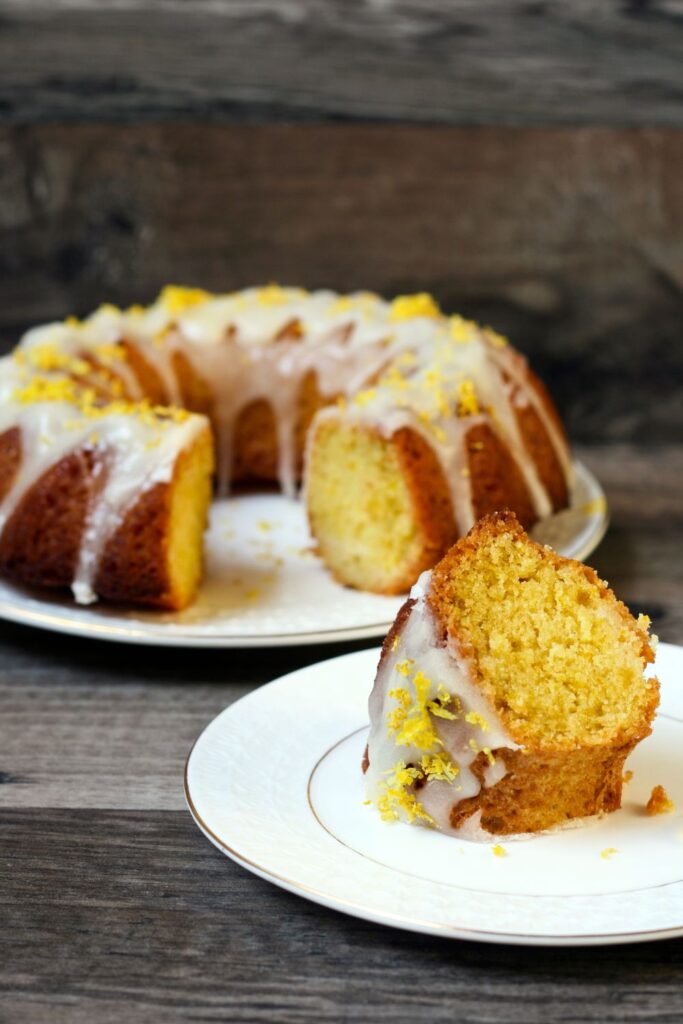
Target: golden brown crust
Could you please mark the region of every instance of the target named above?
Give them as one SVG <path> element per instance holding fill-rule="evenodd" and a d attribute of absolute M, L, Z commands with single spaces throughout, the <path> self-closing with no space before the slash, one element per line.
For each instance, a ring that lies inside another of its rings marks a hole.
<path fill-rule="evenodd" d="M 271 404 L 264 398 L 250 403 L 241 410 L 236 418 L 233 440 L 233 462 L 232 479 L 237 482 L 278 482 L 278 449 L 276 423 Z M 324 397 L 320 391 L 316 372 L 312 370 L 303 376 L 298 396 L 294 427 L 295 456 L 294 461 L 296 481 L 300 481 L 303 471 L 303 463 L 307 434 L 314 416 L 322 408 L 334 403 L 336 396 Z"/>
<path fill-rule="evenodd" d="M 614 811 L 620 807 L 624 761 L 636 745 L 635 741 L 621 747 L 605 746 L 579 748 L 573 751 L 536 753 L 505 749 L 493 752 L 497 758 L 503 758 L 507 774 L 493 787 L 482 787 L 478 795 L 455 804 L 449 822 L 453 828 L 461 828 L 474 813 L 481 812 L 480 824 L 483 829 L 495 835 L 517 834 L 544 830 L 573 819 Z M 482 752 L 473 764 L 472 769 L 482 783 L 487 760 Z"/>
<path fill-rule="evenodd" d="M 533 461 L 540 479 L 550 497 L 555 512 L 569 506 L 569 489 L 563 468 L 554 445 L 541 418 L 533 405 L 530 403 L 524 406 L 515 406 L 516 419 L 526 449 Z M 534 392 L 546 415 L 551 421 L 563 444 L 568 447 L 568 441 L 558 412 L 544 385 L 536 375 L 527 366 L 526 371 L 526 383 L 528 388 Z"/>
<path fill-rule="evenodd" d="M 189 449 L 181 452 L 176 460 L 170 483 L 158 483 L 143 493 L 125 515 L 123 521 L 108 542 L 103 552 L 95 580 L 95 590 L 100 597 L 113 601 L 140 604 L 172 610 L 179 610 L 186 606 L 189 596 L 176 593 L 169 558 L 171 510 L 174 488 L 184 471 L 191 453 Z"/>
<path fill-rule="evenodd" d="M 539 477 L 549 496 L 554 511 L 558 511 L 569 506 L 569 491 L 563 468 L 542 422 L 532 405 L 521 408 L 516 408 L 515 412 L 518 425 L 525 447 L 533 461 Z"/>
<path fill-rule="evenodd" d="M 126 354 L 126 361 L 135 375 L 144 394 L 153 405 L 167 405 L 170 399 L 160 375 L 149 362 L 145 359 L 136 345 L 127 340 L 121 342 Z"/>
<path fill-rule="evenodd" d="M 141 495 L 105 547 L 95 581 L 95 589 L 99 596 L 113 601 L 141 603 L 163 607 L 173 607 L 167 560 L 168 522 L 170 507 L 171 484 L 158 483 Z"/>
<path fill-rule="evenodd" d="M 421 535 L 422 549 L 418 562 L 409 567 L 410 580 L 406 587 L 410 586 L 424 569 L 431 568 L 456 540 L 458 535 L 449 488 L 439 461 L 432 447 L 422 436 L 412 429 L 405 427 L 395 432 L 391 438 L 410 496 L 416 523 Z"/>
<path fill-rule="evenodd" d="M 535 522 L 537 517 L 532 500 L 520 469 L 504 443 L 487 423 L 472 426 L 467 433 L 466 440 L 474 516 L 478 519 L 499 509 L 508 508 L 515 512 L 519 521 L 527 528 Z"/>
<path fill-rule="evenodd" d="M 22 451 L 21 440 L 21 431 L 17 426 L 0 434 L 0 502 L 4 500 L 13 485 L 21 464 Z"/>
<path fill-rule="evenodd" d="M 62 458 L 42 475 L 25 494 L 7 522 L 0 538 L 0 573 L 23 583 L 51 587 L 64 587 L 71 584 L 77 564 L 83 527 L 88 509 L 105 480 L 107 468 L 95 473 L 97 461 L 93 451 L 81 450 Z"/>
<path fill-rule="evenodd" d="M 568 449 L 569 441 L 561 418 L 556 406 L 543 382 L 527 365 L 525 369 L 527 383 L 533 390 L 541 403 L 546 414 L 552 422 L 561 440 Z"/>
<path fill-rule="evenodd" d="M 77 565 L 87 513 L 107 479 L 106 463 L 91 449 L 82 449 L 63 457 L 41 476 L 25 494 L 10 517 L 0 537 L 0 574 L 24 584 L 65 589 L 72 584 Z M 182 470 L 187 453 L 182 451 L 176 461 L 172 483 L 156 485 L 140 496 L 106 546 L 93 586 L 98 597 L 177 610 L 185 604 L 173 590 L 168 566 L 169 514 L 173 484 Z M 13 439 L 11 449 L 4 434 L 0 438 L 0 470 L 14 458 L 18 440 Z"/>
<path fill-rule="evenodd" d="M 236 482 L 261 481 L 277 481 L 277 438 L 275 417 L 270 403 L 265 398 L 250 402 L 242 409 L 236 418 L 233 436 L 233 450 L 232 479 Z"/>
<path fill-rule="evenodd" d="M 302 380 L 297 403 L 297 416 L 295 425 L 296 471 L 299 478 L 303 475 L 303 468 L 304 456 L 309 428 L 315 415 L 319 410 L 336 402 L 338 396 L 334 395 L 325 397 L 319 389 L 317 372 L 311 369 L 304 376 Z"/>
<path fill-rule="evenodd" d="M 212 421 L 214 413 L 214 400 L 212 390 L 205 380 L 198 374 L 193 365 L 183 352 L 178 350 L 172 353 L 171 361 L 173 369 L 180 391 L 183 407 L 192 412 L 205 415 Z"/>

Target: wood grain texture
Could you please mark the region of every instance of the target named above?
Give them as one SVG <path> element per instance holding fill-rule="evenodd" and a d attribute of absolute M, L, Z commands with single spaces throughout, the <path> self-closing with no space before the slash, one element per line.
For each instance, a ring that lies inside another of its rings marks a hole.
<path fill-rule="evenodd" d="M 168 280 L 223 290 L 269 281 L 346 289 L 370 288 L 386 294 L 432 290 L 448 311 L 460 310 L 508 333 L 550 385 L 576 441 L 627 440 L 650 443 L 683 438 L 683 346 L 679 343 L 683 304 L 683 132 L 596 129 L 548 130 L 344 125 L 196 126 L 44 126 L 0 129 L 0 335 L 9 347 L 26 325 L 74 312 L 82 315 L 105 299 L 123 304 L 151 299 Z"/>
<path fill-rule="evenodd" d="M 238 1024 L 283 1024 L 379 1021 L 388 1024 L 476 1024 L 491 1020 L 501 1024 L 680 1023 L 683 940 L 639 946 L 574 950 L 541 950 L 452 942 L 381 928 L 307 903 L 252 876 L 219 854 L 200 834 L 182 805 L 182 766 L 193 739 L 222 708 L 266 680 L 309 663 L 369 644 L 256 651 L 167 650 L 91 642 L 1 623 L 0 638 L 0 1021 L 10 1024 L 107 1024 L 173 1021 L 229 1021 Z M 683 643 L 683 445 L 647 449 L 616 445 L 579 452 L 606 487 L 613 521 L 605 541 L 589 560 L 634 610 L 649 611 L 662 640 Z"/>
<path fill-rule="evenodd" d="M 119 0 L 105 5 L 97 0 L 2 0 L 0 111 L 4 117 L 24 121 L 40 119 L 148 119 L 196 117 L 230 120 L 361 118 L 476 124 L 597 124 L 681 125 L 683 121 L 681 62 L 683 55 L 683 14 L 679 0 L 530 0 L 514 3 L 503 0 L 197 0 Z"/>
<path fill-rule="evenodd" d="M 683 941 L 584 950 L 528 949 L 450 941 L 395 931 L 325 910 L 255 878 L 225 858 L 200 835 L 187 815 L 179 812 L 51 811 L 0 811 L 3 863 L 10 869 L 2 890 L 3 927 L 0 931 L 0 1012 L 8 1022 L 66 1024 L 185 1021 L 228 1021 L 243 1024 L 321 1024 L 345 1021 L 386 1024 L 478 1024 L 485 1021 L 513 1024 L 680 1022 L 680 984 L 683 977 Z"/>

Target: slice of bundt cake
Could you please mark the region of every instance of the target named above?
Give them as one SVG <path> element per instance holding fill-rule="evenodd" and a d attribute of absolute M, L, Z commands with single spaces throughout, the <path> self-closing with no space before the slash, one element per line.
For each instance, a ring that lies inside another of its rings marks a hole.
<path fill-rule="evenodd" d="M 370 798 L 386 820 L 414 822 L 473 838 L 536 832 L 575 819 L 615 810 L 620 807 L 623 763 L 636 744 L 650 733 L 659 693 L 657 679 L 644 677 L 644 666 L 654 660 L 645 615 L 636 620 L 593 570 L 530 541 L 512 512 L 485 516 L 432 570 L 422 574 L 386 639 L 369 705 L 371 729 L 364 766 Z"/>
<path fill-rule="evenodd" d="M 306 459 L 306 500 L 311 529 L 325 563 L 340 582 L 362 589 L 390 594 L 406 592 L 422 571 L 430 567 L 482 516 L 502 508 L 512 509 L 525 527 L 568 505 L 572 476 L 569 449 L 559 418 L 541 382 L 530 371 L 524 359 L 499 336 L 459 317 L 431 321 L 415 320 L 414 335 L 394 340 L 399 350 L 387 349 L 387 369 L 372 386 L 320 413 L 313 422 Z M 419 323 L 427 333 L 420 338 Z"/>
<path fill-rule="evenodd" d="M 185 607 L 194 597 L 201 575 L 203 537 L 211 494 L 213 447 L 210 426 L 204 417 L 141 402 L 107 399 L 90 387 L 79 386 L 72 378 L 58 374 L 24 376 L 20 364 L 4 361 L 0 374 L 0 574 L 25 584 L 71 588 L 77 601 L 88 604 L 97 597 L 176 610 Z"/>

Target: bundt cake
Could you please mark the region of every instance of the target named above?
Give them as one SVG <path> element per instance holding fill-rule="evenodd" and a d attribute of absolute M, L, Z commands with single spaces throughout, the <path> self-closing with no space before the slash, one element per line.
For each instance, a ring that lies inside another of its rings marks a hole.
<path fill-rule="evenodd" d="M 657 679 L 644 677 L 644 667 L 654 659 L 645 615 L 636 620 L 593 570 L 530 541 L 512 512 L 484 516 L 413 588 L 385 642 L 369 704 L 371 728 L 364 764 L 369 797 L 384 819 L 427 825 L 455 835 L 484 840 L 503 835 L 531 833 L 620 808 L 623 762 L 638 742 L 650 733 L 659 695 Z"/>
<path fill-rule="evenodd" d="M 59 557 L 60 572 L 53 570 L 52 538 L 39 546 L 28 540 L 22 520 L 39 530 L 46 511 L 38 498 L 47 486 L 40 473 L 65 473 L 58 460 L 69 459 L 68 471 L 92 475 L 81 434 L 62 430 L 70 416 L 63 401 L 44 404 L 50 386 L 72 384 L 91 410 L 115 405 L 119 425 L 128 414 L 139 424 L 133 405 L 143 402 L 143 420 L 156 417 L 150 410 L 170 407 L 194 414 L 177 423 L 169 413 L 159 413 L 166 437 L 214 432 L 218 491 L 224 494 L 232 483 L 278 484 L 286 494 L 294 495 L 307 462 L 304 491 L 311 529 L 324 562 L 342 584 L 383 593 L 405 593 L 423 569 L 431 567 L 480 515 L 501 507 L 511 507 L 525 526 L 567 505 L 572 484 L 569 450 L 559 418 L 544 389 L 523 360 L 498 334 L 457 317 L 445 317 L 428 295 L 403 296 L 389 303 L 367 292 L 348 296 L 272 286 L 214 297 L 198 289 L 167 287 L 152 306 L 121 310 L 106 304 L 82 322 L 74 318 L 30 330 L 0 367 L 3 383 L 1 450 L 9 468 L 0 477 L 4 494 L 0 508 L 0 572 L 26 582 L 64 584 L 70 566 L 104 555 L 106 529 L 94 545 L 87 539 L 99 529 L 95 484 L 84 489 L 80 515 L 72 520 L 69 557 Z M 87 585 L 73 588 L 78 600 L 108 596 L 104 561 Z M 203 483 L 189 518 L 195 526 L 205 520 Z M 150 474 L 159 453 L 147 446 L 141 459 Z M 32 457 L 39 421 L 48 447 Z M 116 587 L 118 599 L 148 601 L 134 585 L 126 596 Z M 117 517 L 139 505 L 132 490 L 129 505 L 119 499 Z M 208 442 L 204 441 L 203 468 L 209 465 Z M 133 425 L 127 444 L 139 445 Z M 75 536 L 87 519 L 82 545 Z"/>

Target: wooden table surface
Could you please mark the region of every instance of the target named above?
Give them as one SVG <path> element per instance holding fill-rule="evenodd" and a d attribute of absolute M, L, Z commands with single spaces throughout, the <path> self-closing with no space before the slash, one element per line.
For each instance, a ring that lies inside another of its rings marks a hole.
<path fill-rule="evenodd" d="M 583 950 L 529 949 L 444 940 L 391 930 L 323 909 L 252 876 L 221 855 L 199 833 L 183 805 L 182 768 L 191 742 L 219 711 L 260 683 L 305 664 L 368 644 L 240 652 L 158 650 L 88 642 L 3 623 L 0 636 L 0 1022 L 237 1021 L 241 1022 L 356 1021 L 418 1022 L 465 1021 L 520 1022 L 635 1021 L 680 1022 L 683 1017 L 683 940 Z M 590 560 L 634 609 L 649 611 L 663 640 L 683 643 L 683 446 L 648 450 L 613 445 L 581 453 L 606 486 L 612 514 L 610 533 Z"/>

